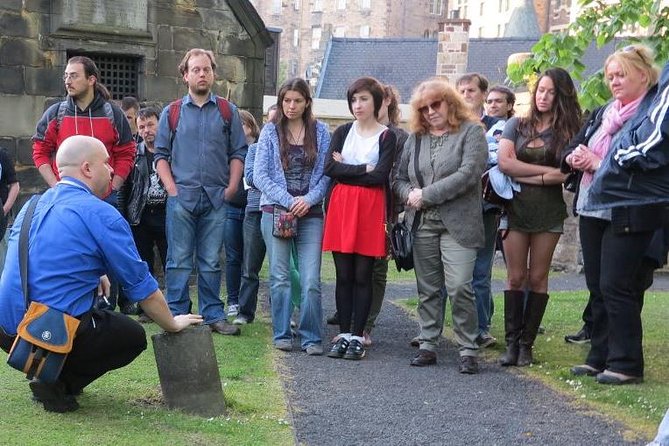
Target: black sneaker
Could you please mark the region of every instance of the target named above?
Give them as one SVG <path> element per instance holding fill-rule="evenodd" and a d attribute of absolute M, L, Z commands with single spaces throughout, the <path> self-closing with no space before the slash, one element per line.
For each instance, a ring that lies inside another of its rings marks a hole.
<path fill-rule="evenodd" d="M 340 337 L 332 346 L 330 350 L 327 355 L 328 357 L 333 358 L 340 358 L 344 357 L 345 353 L 346 353 L 349 346 L 349 341 L 343 337 Z"/>
<path fill-rule="evenodd" d="M 461 356 L 460 361 L 459 372 L 462 374 L 476 374 L 479 372 L 479 368 L 478 363 L 476 357 L 472 356 Z"/>
<path fill-rule="evenodd" d="M 564 338 L 566 343 L 579 344 L 584 344 L 590 342 L 590 333 L 583 327 L 580 331 L 575 334 L 570 335 L 566 335 Z"/>
<path fill-rule="evenodd" d="M 345 354 L 344 355 L 344 359 L 355 360 L 361 360 L 365 355 L 365 349 L 362 343 L 356 339 L 352 339 L 350 342 Z"/>

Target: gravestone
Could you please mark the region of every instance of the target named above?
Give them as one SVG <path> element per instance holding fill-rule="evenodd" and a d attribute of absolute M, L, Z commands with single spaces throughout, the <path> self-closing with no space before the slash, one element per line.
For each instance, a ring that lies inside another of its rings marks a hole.
<path fill-rule="evenodd" d="M 169 408 L 179 409 L 189 413 L 206 417 L 212 417 L 221 415 L 225 413 L 225 402 L 214 347 L 211 331 L 208 326 L 190 327 L 178 333 L 164 333 L 153 335 L 152 339 L 161 387 L 164 400 Z"/>

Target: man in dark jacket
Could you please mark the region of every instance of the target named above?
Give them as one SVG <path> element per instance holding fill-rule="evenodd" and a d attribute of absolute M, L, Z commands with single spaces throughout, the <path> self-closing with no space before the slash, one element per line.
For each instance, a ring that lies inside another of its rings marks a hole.
<path fill-rule="evenodd" d="M 148 265 L 150 271 L 153 276 L 155 259 L 153 246 L 157 246 L 163 270 L 166 264 L 167 249 L 166 228 L 166 216 L 165 207 L 167 194 L 154 168 L 154 143 L 158 126 L 159 114 L 155 108 L 144 108 L 139 111 L 136 119 L 138 134 L 142 140 L 138 146 L 133 170 L 122 188 L 122 201 L 125 205 L 122 211 L 131 226 L 135 242 L 140 256 Z M 141 314 L 139 322 L 150 322 L 148 316 Z"/>

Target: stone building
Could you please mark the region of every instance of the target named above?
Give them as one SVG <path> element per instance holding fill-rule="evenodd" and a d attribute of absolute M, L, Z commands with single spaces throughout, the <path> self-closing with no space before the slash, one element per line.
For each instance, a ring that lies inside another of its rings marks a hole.
<path fill-rule="evenodd" d="M 312 84 L 316 84 L 327 43 L 331 37 L 364 38 L 409 37 L 436 37 L 439 24 L 446 16 L 446 0 L 251 0 L 267 25 L 281 29 L 280 60 L 280 78 L 299 76 L 313 79 Z"/>
<path fill-rule="evenodd" d="M 177 70 L 177 65 L 188 48 L 199 47 L 212 50 L 217 56 L 218 68 L 215 92 L 261 117 L 263 90 L 266 75 L 265 54 L 273 41 L 262 20 L 248 0 L 3 0 L 0 6 L 0 145 L 7 148 L 16 160 L 21 189 L 24 194 L 43 190 L 45 185 L 33 164 L 31 141 L 36 123 L 48 105 L 64 96 L 62 76 L 68 57 L 85 54 L 95 60 L 101 70 L 101 80 L 111 91 L 115 99 L 132 94 L 141 101 L 165 103 L 185 94 L 186 90 Z"/>

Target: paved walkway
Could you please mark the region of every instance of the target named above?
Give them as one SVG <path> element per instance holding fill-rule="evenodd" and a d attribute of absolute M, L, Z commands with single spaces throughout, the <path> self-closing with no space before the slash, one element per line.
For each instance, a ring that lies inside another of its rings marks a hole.
<path fill-rule="evenodd" d="M 417 324 L 398 306 L 386 303 L 379 318 L 380 324 L 375 330 L 374 345 L 364 361 L 337 360 L 325 357 L 308 357 L 297 348 L 291 353 L 278 352 L 298 443 L 306 445 L 614 445 L 644 444 L 624 441 L 622 427 L 595 414 L 575 410 L 571 400 L 522 375 L 511 372 L 493 363 L 482 363 L 480 375 L 460 375 L 457 371 L 457 351 L 449 341 L 443 342 L 438 350 L 438 366 L 423 368 L 409 367 L 408 362 L 415 352 L 408 342 L 417 333 Z M 584 288 L 583 276 L 564 274 L 550 280 L 550 287 L 555 290 L 576 290 Z M 387 289 L 387 299 L 405 298 L 416 295 L 415 284 L 392 284 Z M 334 312 L 333 285 L 325 284 L 323 290 L 324 317 Z M 669 276 L 656 280 L 656 289 L 669 289 Z M 337 334 L 334 327 L 327 326 L 325 340 Z M 503 283 L 494 282 L 495 293 L 503 288 Z"/>

